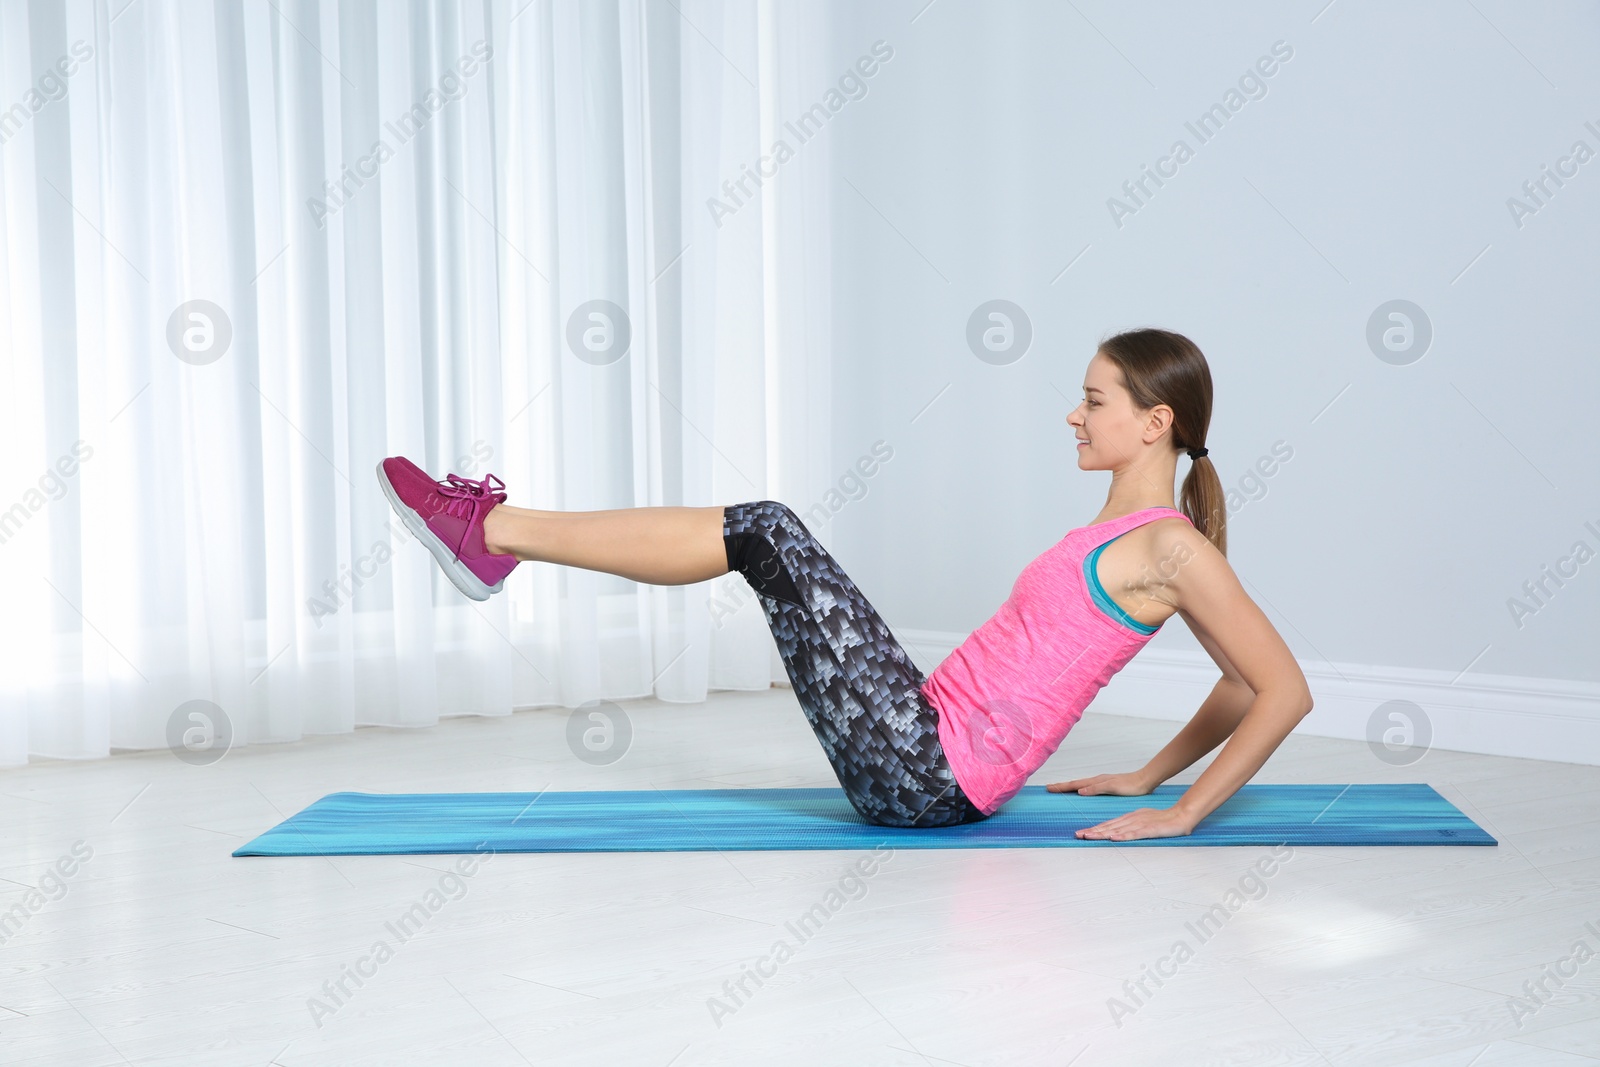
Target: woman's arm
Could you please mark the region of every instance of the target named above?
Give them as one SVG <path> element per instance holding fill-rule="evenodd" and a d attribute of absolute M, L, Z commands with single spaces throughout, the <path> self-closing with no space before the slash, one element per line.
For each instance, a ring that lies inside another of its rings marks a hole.
<path fill-rule="evenodd" d="M 1184 770 L 1224 741 L 1232 734 L 1245 714 L 1254 695 L 1242 682 L 1235 683 L 1225 677 L 1220 680 L 1192 718 L 1174 738 L 1144 766 L 1137 771 L 1089 776 L 1046 785 L 1049 792 L 1078 792 L 1082 795 L 1105 795 L 1136 796 L 1148 794 L 1172 776 Z"/>
<path fill-rule="evenodd" d="M 1173 810 L 1183 812 L 1191 829 L 1231 796 L 1254 775 L 1311 708 L 1310 696 L 1302 696 L 1290 688 L 1256 694 L 1237 729 L 1218 755 L 1173 806 Z"/>
<path fill-rule="evenodd" d="M 1184 770 L 1228 739 L 1235 731 L 1246 714 L 1255 696 L 1245 684 L 1222 677 L 1192 718 L 1175 737 L 1142 768 L 1140 775 L 1151 790 Z"/>
<path fill-rule="evenodd" d="M 1146 766 L 1154 773 L 1173 774 L 1211 750 L 1222 737 L 1229 737 L 1221 752 L 1170 809 L 1139 809 L 1077 833 L 1081 837 L 1118 840 L 1185 835 L 1250 779 L 1313 706 L 1309 687 L 1291 652 L 1258 606 L 1249 598 L 1224 556 L 1188 523 L 1164 523 L 1169 543 L 1161 547 L 1162 557 L 1180 563 L 1163 590 L 1225 673 L 1224 678 L 1188 726 Z M 1231 703 L 1218 697 L 1224 687 L 1232 691 Z M 1240 689 L 1249 696 L 1240 712 Z"/>

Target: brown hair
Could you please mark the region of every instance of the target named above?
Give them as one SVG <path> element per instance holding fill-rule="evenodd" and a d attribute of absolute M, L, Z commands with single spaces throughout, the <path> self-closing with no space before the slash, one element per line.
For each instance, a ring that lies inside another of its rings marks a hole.
<path fill-rule="evenodd" d="M 1183 335 L 1161 329 L 1149 328 L 1123 332 L 1102 341 L 1098 349 L 1118 368 L 1135 409 L 1143 411 L 1163 403 L 1172 409 L 1171 442 L 1176 451 L 1204 447 L 1212 409 L 1213 390 L 1208 365 L 1200 349 Z M 1202 456 L 1193 461 L 1180 489 L 1179 508 L 1202 534 L 1226 557 L 1226 502 L 1221 482 L 1208 456 Z"/>

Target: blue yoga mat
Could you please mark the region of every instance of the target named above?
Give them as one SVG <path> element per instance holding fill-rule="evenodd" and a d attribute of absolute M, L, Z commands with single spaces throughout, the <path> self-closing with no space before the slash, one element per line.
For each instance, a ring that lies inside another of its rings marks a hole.
<path fill-rule="evenodd" d="M 1122 842 L 1078 839 L 1073 833 L 1139 807 L 1168 808 L 1188 787 L 1167 784 L 1142 797 L 1080 796 L 1029 785 L 986 822 L 936 829 L 901 829 L 870 825 L 853 810 L 840 788 L 598 791 L 523 793 L 374 794 L 347 792 L 329 794 L 235 851 L 234 856 L 449 854 L 478 852 L 563 852 L 861 850 L 885 843 L 895 848 L 920 849 L 1276 845 L 1497 845 L 1497 841 L 1427 784 L 1246 784 L 1187 836 Z"/>

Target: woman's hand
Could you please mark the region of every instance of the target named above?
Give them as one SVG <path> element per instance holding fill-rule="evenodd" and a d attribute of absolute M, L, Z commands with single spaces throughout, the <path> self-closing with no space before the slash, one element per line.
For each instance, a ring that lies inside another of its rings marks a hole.
<path fill-rule="evenodd" d="M 1191 833 L 1195 825 L 1186 814 L 1170 809 L 1139 808 L 1103 823 L 1076 831 L 1076 835 L 1079 839 L 1120 841 L 1181 836 L 1186 836 Z"/>
<path fill-rule="evenodd" d="M 1195 824 L 1185 814 L 1173 809 L 1140 808 L 1097 825 L 1079 830 L 1075 835 L 1081 839 L 1117 841 L 1180 836 L 1191 834 Z M 1081 795 L 1139 796 L 1149 794 L 1157 783 L 1153 783 L 1140 772 L 1105 774 L 1046 785 L 1049 792 L 1077 792 Z"/>
<path fill-rule="evenodd" d="M 1069 781 L 1049 784 L 1045 787 L 1050 792 L 1077 792 L 1081 795 L 1101 795 L 1136 796 L 1149 794 L 1154 787 L 1140 772 L 1114 774 L 1102 774 L 1087 778 L 1080 778 Z"/>

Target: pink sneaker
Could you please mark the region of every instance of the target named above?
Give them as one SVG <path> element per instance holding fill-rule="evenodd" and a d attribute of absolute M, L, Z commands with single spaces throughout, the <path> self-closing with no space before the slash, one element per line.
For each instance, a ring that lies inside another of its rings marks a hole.
<path fill-rule="evenodd" d="M 512 554 L 490 554 L 486 549 L 482 522 L 491 509 L 507 499 L 502 480 L 490 473 L 479 482 L 450 473 L 444 481 L 435 481 L 404 457 L 388 457 L 377 466 L 377 475 L 384 493 L 411 533 L 427 547 L 453 584 L 468 597 L 481 602 L 503 589 L 504 580 L 520 561 Z"/>

